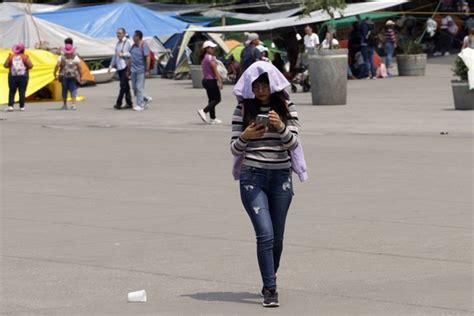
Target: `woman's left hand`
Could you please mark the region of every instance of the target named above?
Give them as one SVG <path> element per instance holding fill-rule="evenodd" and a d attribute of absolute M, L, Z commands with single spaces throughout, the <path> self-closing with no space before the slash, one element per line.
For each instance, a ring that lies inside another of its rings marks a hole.
<path fill-rule="evenodd" d="M 270 124 L 274 127 L 279 131 L 285 128 L 285 125 L 278 114 L 274 110 L 270 111 L 268 115 Z"/>

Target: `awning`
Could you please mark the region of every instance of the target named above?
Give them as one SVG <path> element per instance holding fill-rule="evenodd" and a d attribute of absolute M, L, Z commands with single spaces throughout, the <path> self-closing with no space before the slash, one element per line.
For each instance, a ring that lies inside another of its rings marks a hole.
<path fill-rule="evenodd" d="M 13 19 L 14 16 L 21 15 L 27 13 L 34 13 L 49 12 L 58 10 L 64 7 L 59 5 L 37 4 L 31 4 L 20 2 L 5 2 L 0 4 L 0 21 L 5 21 Z"/>
<path fill-rule="evenodd" d="M 68 37 L 73 38 L 78 54 L 83 58 L 90 59 L 105 58 L 113 56 L 116 40 L 101 40 L 89 37 L 81 33 L 60 26 L 30 15 L 22 15 L 17 17 L 13 20 L 0 23 L 0 48 L 10 48 L 15 44 L 20 42 L 24 43 L 27 49 L 33 49 L 41 47 L 45 49 L 54 50 L 64 46 L 64 40 Z"/>
<path fill-rule="evenodd" d="M 270 21 L 270 20 L 286 18 L 290 17 L 301 12 L 303 10 L 302 6 L 297 8 L 273 13 L 261 14 L 252 14 L 240 13 L 224 11 L 213 9 L 203 12 L 202 13 L 203 16 L 216 17 L 224 17 L 228 18 L 228 17 L 242 20 L 253 21 Z"/>
<path fill-rule="evenodd" d="M 362 20 L 366 18 L 370 18 L 372 21 L 385 20 L 392 17 L 400 15 L 398 13 L 394 12 L 376 12 L 372 13 L 366 13 L 359 15 Z M 328 24 L 330 23 L 336 27 L 338 28 L 342 28 L 347 27 L 353 24 L 353 23 L 357 21 L 357 17 L 355 16 L 349 16 L 351 17 L 346 17 L 338 19 L 333 21 L 329 21 L 323 24 Z"/>
<path fill-rule="evenodd" d="M 291 27 L 302 25 L 318 23 L 331 20 L 331 16 L 326 12 L 322 10 L 312 12 L 309 16 L 299 16 L 281 19 L 277 19 L 269 21 L 251 23 L 242 25 L 238 25 L 206 28 L 207 27 L 200 27 L 192 30 L 196 32 L 212 32 L 216 33 L 237 32 L 259 32 L 268 31 L 280 28 Z M 359 15 L 365 13 L 377 11 L 399 5 L 407 2 L 407 0 L 391 0 L 389 1 L 383 1 L 348 4 L 346 8 L 341 12 L 335 12 L 334 17 L 337 19 L 344 17 Z"/>
<path fill-rule="evenodd" d="M 168 36 L 182 32 L 188 27 L 187 23 L 178 20 L 167 15 L 156 12 L 132 3 L 115 3 L 111 4 L 78 7 L 60 10 L 53 12 L 34 14 L 45 20 L 82 33 L 95 38 L 116 38 L 116 29 L 123 26 L 130 35 L 136 30 L 141 30 L 145 37 L 160 36 Z"/>

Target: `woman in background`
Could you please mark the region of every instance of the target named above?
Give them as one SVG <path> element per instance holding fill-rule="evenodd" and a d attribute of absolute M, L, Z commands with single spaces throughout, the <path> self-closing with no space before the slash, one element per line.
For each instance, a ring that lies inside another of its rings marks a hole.
<path fill-rule="evenodd" d="M 76 110 L 77 84 L 81 82 L 82 73 L 81 72 L 80 60 L 75 53 L 75 48 L 70 44 L 66 44 L 62 50 L 62 54 L 59 58 L 58 62 L 54 70 L 54 74 L 55 78 L 60 80 L 62 87 L 62 91 L 63 105 L 62 109 L 67 110 L 68 108 L 67 104 L 68 92 L 70 92 L 72 99 L 72 103 L 71 110 Z M 59 71 L 59 78 L 58 75 L 58 69 Z"/>
<path fill-rule="evenodd" d="M 204 123 L 213 125 L 222 123 L 222 121 L 217 118 L 215 108 L 221 101 L 221 91 L 223 88 L 223 80 L 218 72 L 215 54 L 215 49 L 217 45 L 211 41 L 206 41 L 203 45 L 201 55 L 201 60 L 203 76 L 202 84 L 206 91 L 208 98 L 208 103 L 206 107 L 198 111 L 198 115 Z M 211 119 L 208 119 L 207 115 L 208 113 Z"/>
<path fill-rule="evenodd" d="M 9 69 L 8 81 L 9 91 L 9 99 L 8 106 L 5 111 L 11 112 L 14 111 L 14 104 L 15 96 L 18 90 L 19 96 L 19 103 L 20 111 L 24 111 L 25 109 L 26 90 L 27 88 L 29 77 L 29 71 L 33 66 L 31 61 L 25 53 L 25 48 L 24 44 L 20 43 L 13 46 L 11 55 L 10 53 L 4 63 L 4 67 Z"/>

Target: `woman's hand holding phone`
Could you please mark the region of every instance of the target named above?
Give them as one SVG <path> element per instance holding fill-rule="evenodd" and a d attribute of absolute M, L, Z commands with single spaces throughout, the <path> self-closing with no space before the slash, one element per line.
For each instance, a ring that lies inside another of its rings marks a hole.
<path fill-rule="evenodd" d="M 244 141 L 258 139 L 263 137 L 266 132 L 266 127 L 262 124 L 251 123 L 246 129 L 242 132 L 241 137 Z"/>

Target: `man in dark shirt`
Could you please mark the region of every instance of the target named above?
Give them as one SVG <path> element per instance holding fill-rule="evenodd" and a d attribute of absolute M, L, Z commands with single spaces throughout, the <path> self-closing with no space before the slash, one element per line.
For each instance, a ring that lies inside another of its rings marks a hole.
<path fill-rule="evenodd" d="M 365 66 L 365 73 L 367 77 L 372 79 L 376 79 L 376 71 L 377 71 L 374 60 L 375 46 L 377 45 L 376 40 L 375 27 L 373 21 L 367 18 L 361 23 L 360 30 L 361 28 L 361 52 L 364 60 Z"/>
<path fill-rule="evenodd" d="M 246 47 L 242 50 L 241 55 L 241 74 L 255 62 L 261 59 L 261 53 L 257 48 L 257 47 L 260 43 L 259 36 L 257 33 L 252 33 L 248 35 L 248 38 L 246 42 Z"/>

